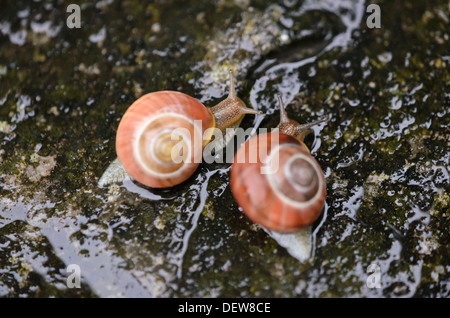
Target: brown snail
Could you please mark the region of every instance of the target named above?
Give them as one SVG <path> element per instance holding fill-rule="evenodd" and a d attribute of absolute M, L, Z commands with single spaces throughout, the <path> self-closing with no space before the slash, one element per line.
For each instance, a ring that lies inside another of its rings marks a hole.
<path fill-rule="evenodd" d="M 231 172 L 230 180 L 233 195 L 245 214 L 254 222 L 260 224 L 267 229 L 277 231 L 293 231 L 310 225 L 318 218 L 324 205 L 326 196 L 326 187 L 324 175 L 318 163 L 311 155 L 303 140 L 311 127 L 326 120 L 321 120 L 303 125 L 289 119 L 284 109 L 282 98 L 278 96 L 280 107 L 281 116 L 277 131 L 258 135 L 251 138 L 237 150 Z M 256 160 L 251 161 L 251 157 L 257 153 Z"/>
<path fill-rule="evenodd" d="M 181 92 L 169 91 L 162 91 L 149 93 L 136 100 L 127 110 L 120 121 L 116 137 L 116 150 L 119 162 L 112 163 L 110 172 L 106 171 L 98 184 L 103 185 L 119 180 L 127 174 L 144 185 L 155 188 L 171 187 L 181 183 L 192 175 L 201 161 L 203 148 L 212 140 L 212 128 L 218 128 L 223 134 L 227 128 L 236 128 L 242 120 L 245 114 L 260 114 L 261 112 L 247 107 L 243 101 L 236 96 L 232 71 L 230 70 L 230 83 L 229 94 L 227 98 L 215 106 L 208 108 L 194 98 Z M 126 172 L 120 171 L 121 165 Z M 196 138 L 200 138 L 200 142 L 195 142 Z"/>

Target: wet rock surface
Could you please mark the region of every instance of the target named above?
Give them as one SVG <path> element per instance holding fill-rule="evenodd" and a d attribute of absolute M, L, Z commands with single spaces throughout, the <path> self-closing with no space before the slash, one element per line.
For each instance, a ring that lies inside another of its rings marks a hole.
<path fill-rule="evenodd" d="M 407 296 L 448 297 L 450 288 L 449 223 L 450 98 L 449 2 L 417 3 L 408 1 L 401 3 L 381 2 L 381 29 L 368 29 L 365 1 L 287 1 L 275 4 L 264 1 L 164 2 L 106 1 L 81 3 L 81 29 L 69 29 L 66 24 L 68 2 L 5 1 L 0 16 L 0 297 L 93 296 L 296 297 Z M 250 106 L 265 111 L 267 115 L 243 120 L 242 127 L 275 128 L 279 118 L 275 94 L 282 94 L 290 118 L 306 123 L 330 115 L 330 122 L 318 126 L 306 140 L 326 175 L 328 196 L 323 216 L 313 226 L 313 256 L 300 263 L 258 226 L 253 225 L 239 210 L 229 187 L 229 164 L 202 164 L 191 179 L 171 189 L 153 190 L 127 180 L 122 184 L 100 188 L 97 182 L 108 165 L 115 159 L 115 133 L 121 116 L 136 98 L 150 91 L 169 89 L 183 91 L 210 106 L 227 95 L 227 68 L 235 69 L 238 95 Z M 81 288 L 69 289 L 66 284 L 69 264 L 79 264 L 81 271 Z M 367 283 L 371 263 L 380 267 L 381 288 L 371 288 Z"/>

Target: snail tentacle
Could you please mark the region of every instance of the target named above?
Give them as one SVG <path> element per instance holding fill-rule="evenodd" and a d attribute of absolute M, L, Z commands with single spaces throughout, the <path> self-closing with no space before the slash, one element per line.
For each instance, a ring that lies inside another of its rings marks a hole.
<path fill-rule="evenodd" d="M 232 69 L 229 69 L 229 78 L 230 76 L 229 91 L 228 98 L 231 100 L 236 98 L 237 96 L 235 90 L 234 78 Z"/>

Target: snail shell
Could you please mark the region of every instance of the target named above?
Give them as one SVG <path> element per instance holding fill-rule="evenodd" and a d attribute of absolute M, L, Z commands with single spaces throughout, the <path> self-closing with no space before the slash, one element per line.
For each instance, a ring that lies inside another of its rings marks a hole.
<path fill-rule="evenodd" d="M 237 152 L 232 166 L 230 179 L 232 192 L 237 202 L 247 216 L 254 222 L 260 224 L 268 229 L 276 231 L 292 231 L 309 225 L 317 219 L 324 205 L 326 194 L 326 190 L 324 174 L 316 160 L 310 154 L 306 147 L 297 139 L 279 132 L 272 132 L 255 136 L 248 140 Z M 250 159 L 256 154 L 256 160 Z"/>
<path fill-rule="evenodd" d="M 135 101 L 128 109 L 122 118 L 118 128 L 116 142 L 116 150 L 119 160 L 129 175 L 144 185 L 157 188 L 168 187 L 181 183 L 191 176 L 197 168 L 202 157 L 203 141 L 203 135 L 206 129 L 214 127 L 215 123 L 214 117 L 208 108 L 194 98 L 181 92 L 171 91 L 160 91 L 147 94 Z M 183 159 L 179 161 L 172 160 L 174 155 L 178 155 Z M 178 138 L 172 138 L 174 132 L 177 132 Z M 185 129 L 185 134 L 180 128 Z"/>

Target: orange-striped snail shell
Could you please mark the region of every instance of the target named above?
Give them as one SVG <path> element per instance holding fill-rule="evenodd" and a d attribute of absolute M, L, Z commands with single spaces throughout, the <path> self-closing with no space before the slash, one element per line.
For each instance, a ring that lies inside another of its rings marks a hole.
<path fill-rule="evenodd" d="M 310 154 L 308 149 L 303 142 L 304 136 L 312 126 L 324 121 L 320 120 L 310 124 L 301 125 L 287 117 L 281 98 L 279 97 L 281 120 L 277 131 L 258 135 L 251 138 L 238 149 L 232 166 L 230 180 L 233 195 L 245 214 L 254 222 L 259 224 L 270 230 L 283 232 L 296 230 L 312 224 L 319 216 L 325 203 L 326 193 L 326 185 L 324 175 L 318 163 Z"/>
<path fill-rule="evenodd" d="M 181 183 L 192 175 L 201 161 L 203 149 L 213 136 L 207 132 L 207 128 L 219 128 L 222 132 L 228 127 L 238 127 L 245 114 L 255 114 L 260 112 L 246 107 L 245 103 L 236 96 L 234 86 L 232 71 L 230 69 L 230 91 L 227 98 L 214 107 L 208 108 L 194 98 L 181 92 L 169 91 L 161 91 L 149 93 L 139 98 L 127 109 L 120 122 L 116 137 L 116 151 L 120 162 L 128 175 L 144 185 L 155 188 L 170 187 Z"/>

